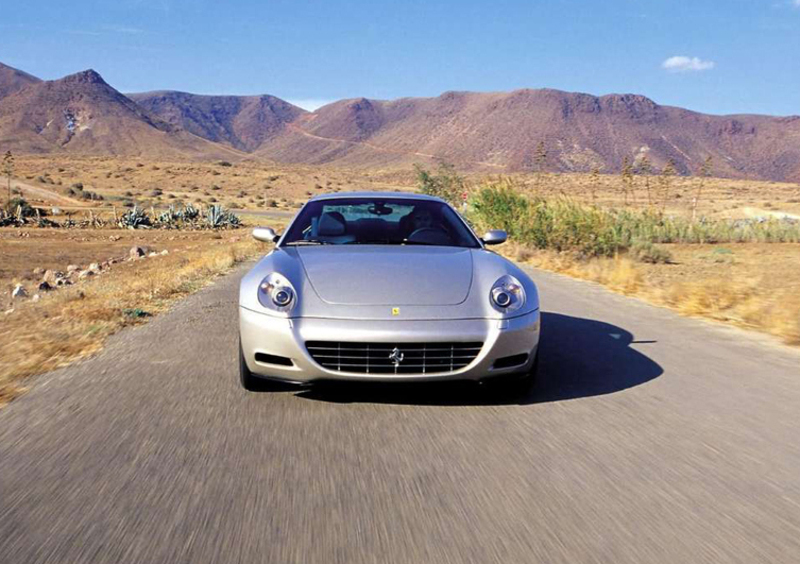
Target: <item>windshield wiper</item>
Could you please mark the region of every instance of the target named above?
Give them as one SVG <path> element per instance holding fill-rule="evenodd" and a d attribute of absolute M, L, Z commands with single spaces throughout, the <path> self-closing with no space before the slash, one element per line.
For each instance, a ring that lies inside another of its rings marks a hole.
<path fill-rule="evenodd" d="M 286 246 L 292 246 L 313 245 L 322 245 L 333 244 L 328 241 L 326 241 L 315 239 L 309 239 L 307 240 L 299 240 L 287 243 L 286 242 Z"/>

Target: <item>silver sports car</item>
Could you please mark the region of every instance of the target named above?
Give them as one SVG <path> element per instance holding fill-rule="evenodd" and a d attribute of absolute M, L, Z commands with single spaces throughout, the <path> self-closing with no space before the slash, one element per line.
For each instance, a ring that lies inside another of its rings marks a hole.
<path fill-rule="evenodd" d="M 242 280 L 239 299 L 241 384 L 252 390 L 262 378 L 302 384 L 328 380 L 375 381 L 481 380 L 508 376 L 515 381 L 530 381 L 535 376 L 540 329 L 539 300 L 536 285 L 516 265 L 484 247 L 507 240 L 504 231 L 489 231 L 480 239 L 450 205 L 437 198 L 413 194 L 353 193 L 314 197 L 300 210 L 284 234 L 279 236 L 270 228 L 256 228 L 252 235 L 257 239 L 277 244 Z"/>

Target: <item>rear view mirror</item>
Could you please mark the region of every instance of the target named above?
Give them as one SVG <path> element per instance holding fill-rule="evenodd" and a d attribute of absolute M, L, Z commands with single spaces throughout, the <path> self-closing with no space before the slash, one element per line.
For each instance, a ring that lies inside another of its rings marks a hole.
<path fill-rule="evenodd" d="M 266 227 L 257 227 L 253 229 L 252 234 L 255 239 L 262 242 L 273 243 L 277 242 L 280 237 L 272 228 Z"/>
<path fill-rule="evenodd" d="M 504 243 L 507 239 L 507 233 L 502 230 L 491 230 L 486 232 L 482 238 L 483 243 L 486 245 L 494 245 Z"/>

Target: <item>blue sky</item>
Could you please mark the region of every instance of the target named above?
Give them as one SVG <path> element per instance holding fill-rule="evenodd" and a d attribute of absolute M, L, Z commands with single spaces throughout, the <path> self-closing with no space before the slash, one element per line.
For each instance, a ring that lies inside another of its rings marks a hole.
<path fill-rule="evenodd" d="M 4 11 L 0 24 L 0 61 L 49 80 L 91 67 L 122 92 L 169 89 L 211 94 L 271 94 L 308 106 L 329 100 L 362 96 L 383 99 L 407 96 L 435 96 L 447 90 L 503 91 L 526 87 L 546 87 L 597 94 L 628 92 L 644 94 L 659 102 L 711 113 L 800 114 L 800 0 L 460 0 L 216 0 L 25 0 Z"/>

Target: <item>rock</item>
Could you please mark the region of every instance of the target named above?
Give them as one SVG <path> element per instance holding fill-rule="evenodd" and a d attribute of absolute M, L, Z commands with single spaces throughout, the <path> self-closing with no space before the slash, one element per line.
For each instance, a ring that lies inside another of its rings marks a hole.
<path fill-rule="evenodd" d="M 62 211 L 60 208 L 56 207 L 52 207 L 51 210 L 51 214 L 55 216 L 56 215 L 61 215 Z"/>
<path fill-rule="evenodd" d="M 70 274 L 75 271 L 79 270 L 80 268 L 78 265 L 72 264 L 67 266 L 67 273 Z"/>
<path fill-rule="evenodd" d="M 130 249 L 129 253 L 129 257 L 132 261 L 139 258 L 145 256 L 147 250 L 142 247 L 135 246 Z"/>
<path fill-rule="evenodd" d="M 165 249 L 161 253 L 161 255 L 168 255 L 169 253 L 169 251 Z"/>
<path fill-rule="evenodd" d="M 66 278 L 60 278 L 56 280 L 56 285 L 60 287 L 61 286 L 65 286 L 72 285 L 73 282 L 70 279 Z"/>
<path fill-rule="evenodd" d="M 34 277 L 39 278 L 44 275 L 45 272 L 43 268 L 37 267 L 32 271 Z"/>
<path fill-rule="evenodd" d="M 45 292 L 50 291 L 54 288 L 52 285 L 46 281 L 42 281 L 38 286 L 38 290 L 41 291 Z"/>
<path fill-rule="evenodd" d="M 39 294 L 35 294 L 32 298 L 32 302 L 38 302 L 40 300 L 40 296 Z"/>
<path fill-rule="evenodd" d="M 80 273 L 78 277 L 80 279 L 84 279 L 95 275 L 95 272 L 91 270 L 85 270 L 81 272 Z"/>
<path fill-rule="evenodd" d="M 89 265 L 88 270 L 91 271 L 95 272 L 95 273 L 101 270 L 101 267 L 99 263 L 95 262 Z"/>
<path fill-rule="evenodd" d="M 158 255 L 156 252 L 152 252 L 147 256 L 152 257 L 154 257 Z"/>
<path fill-rule="evenodd" d="M 47 270 L 43 277 L 43 281 L 47 282 L 52 286 L 58 284 L 59 280 L 64 279 L 64 273 L 59 271 Z"/>
<path fill-rule="evenodd" d="M 27 292 L 23 286 L 18 284 L 14 289 L 12 293 L 12 298 L 15 299 L 23 299 L 29 296 Z"/>
<path fill-rule="evenodd" d="M 7 310 L 3 313 L 6 315 L 8 315 L 14 312 L 14 309 L 12 308 Z"/>

